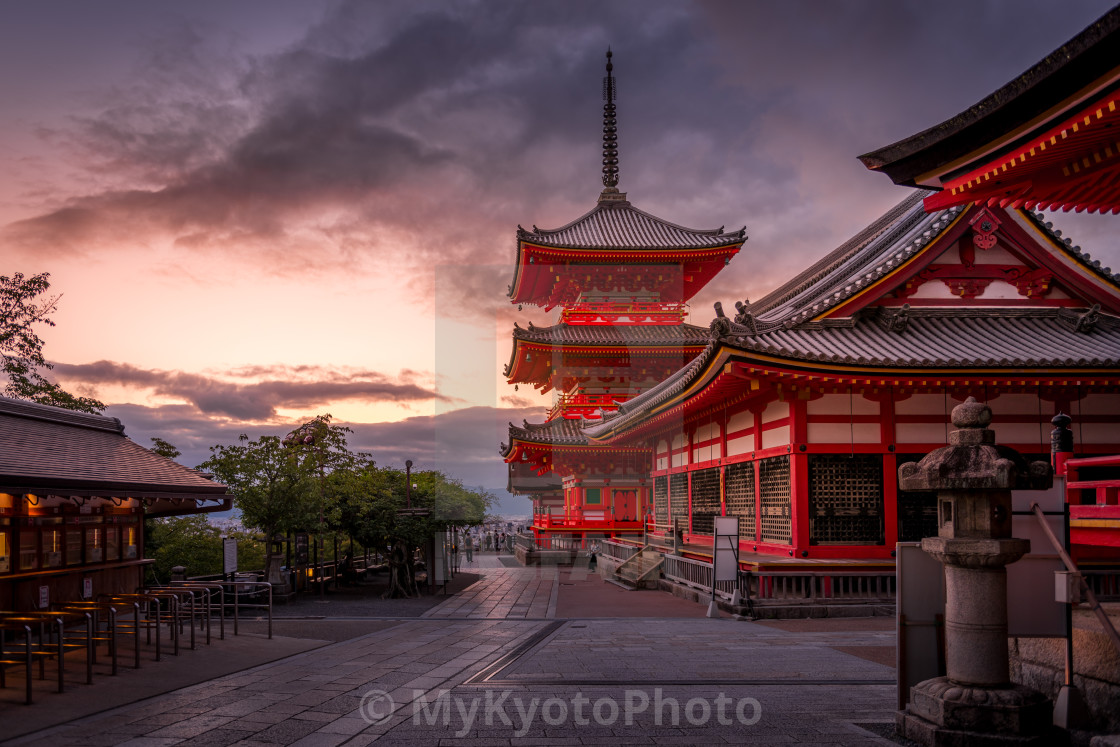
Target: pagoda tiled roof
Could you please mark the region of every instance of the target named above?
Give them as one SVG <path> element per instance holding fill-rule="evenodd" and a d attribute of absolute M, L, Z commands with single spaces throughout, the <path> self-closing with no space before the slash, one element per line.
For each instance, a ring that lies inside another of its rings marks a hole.
<path fill-rule="evenodd" d="M 501 451 L 507 456 L 514 440 L 518 441 L 545 445 L 568 446 L 586 446 L 588 442 L 581 429 L 582 420 L 576 419 L 556 418 L 542 423 L 531 423 L 524 421 L 521 427 L 509 423 L 510 444 L 503 444 Z"/>
<path fill-rule="evenodd" d="M 707 328 L 689 324 L 671 325 L 573 325 L 562 323 L 546 327 L 537 327 L 531 324 L 525 330 L 515 324 L 513 334 L 514 340 L 561 346 L 673 346 L 671 347 L 706 345 L 711 334 Z"/>
<path fill-rule="evenodd" d="M 0 397 L 0 492 L 17 494 L 27 492 L 57 495 L 217 499 L 228 497 L 226 487 L 205 477 L 200 473 L 150 451 L 124 435 L 124 428 L 118 419 Z"/>
<path fill-rule="evenodd" d="M 634 207 L 628 200 L 599 201 L 592 210 L 568 224 L 556 229 L 541 229 L 535 226 L 530 231 L 518 226 L 518 241 L 549 247 L 579 249 L 618 250 L 681 250 L 711 248 L 741 243 L 745 238 L 745 227 L 737 231 L 725 232 L 723 227 L 706 230 L 688 228 L 667 221 Z"/>

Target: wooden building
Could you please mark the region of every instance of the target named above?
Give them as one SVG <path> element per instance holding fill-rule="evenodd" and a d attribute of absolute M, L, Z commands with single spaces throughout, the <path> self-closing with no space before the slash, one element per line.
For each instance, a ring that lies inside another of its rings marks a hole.
<path fill-rule="evenodd" d="M 120 420 L 0 397 L 0 610 L 27 610 L 45 607 L 52 602 L 93 597 L 103 593 L 132 592 L 143 583 L 145 561 L 143 518 L 230 509 L 233 501 L 226 488 L 199 473 L 154 453 L 127 438 Z"/>
<path fill-rule="evenodd" d="M 950 409 L 970 394 L 991 404 L 998 441 L 1029 455 L 1049 454 L 1050 418 L 1061 411 L 1072 415 L 1083 454 L 1120 452 L 1120 279 L 1055 232 L 1040 213 L 986 206 L 952 207 L 927 213 L 922 202 L 930 193 L 918 191 L 840 247 L 756 303 L 742 303 L 733 319 L 717 308 L 707 349 L 676 374 L 581 430 L 590 443 L 653 450 L 654 513 L 659 523 L 676 524 L 688 545 L 709 547 L 713 515 L 739 515 L 743 550 L 757 559 L 890 559 L 896 542 L 936 534 L 934 495 L 899 491 L 897 467 L 946 443 Z"/>
<path fill-rule="evenodd" d="M 509 491 L 533 497 L 533 530 L 540 536 L 610 536 L 641 532 L 652 489 L 649 473 L 651 455 L 647 446 L 590 444 L 580 429 L 664 379 L 703 351 L 708 342 L 707 329 L 686 324 L 687 302 L 730 262 L 745 241 L 745 231 L 698 230 L 676 225 L 634 207 L 618 188 L 617 133 L 612 68 L 608 51 L 604 114 L 603 190 L 591 211 L 556 230 L 518 228 L 517 265 L 509 293 L 511 303 L 559 309 L 557 324 L 543 328 L 514 326 L 512 354 L 504 372 L 510 384 L 534 386 L 539 392 L 556 392 L 555 402 L 545 423 L 510 425 L 510 440 L 500 450 L 510 469 Z"/>

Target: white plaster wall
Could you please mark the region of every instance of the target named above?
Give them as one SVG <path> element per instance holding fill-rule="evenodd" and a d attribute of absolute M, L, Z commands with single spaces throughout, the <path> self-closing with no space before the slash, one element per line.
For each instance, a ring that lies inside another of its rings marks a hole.
<path fill-rule="evenodd" d="M 750 411 L 744 411 L 733 414 L 729 419 L 727 426 L 727 433 L 733 433 L 746 429 L 752 429 L 754 425 L 754 413 Z"/>
<path fill-rule="evenodd" d="M 838 394 L 826 394 L 818 399 L 807 401 L 807 414 L 812 415 L 879 415 L 879 402 L 868 400 L 859 395 L 850 397 L 845 393 Z"/>
<path fill-rule="evenodd" d="M 789 406 L 788 402 L 776 401 L 769 404 L 763 412 L 761 418 L 763 424 L 785 418 L 789 416 Z"/>
<path fill-rule="evenodd" d="M 1049 433 L 1052 428 L 1048 421 L 1042 426 L 1037 423 L 1002 423 L 994 418 L 989 428 L 994 431 L 997 444 L 1039 444 L 1039 449 L 1043 451 L 1049 451 Z"/>
<path fill-rule="evenodd" d="M 896 423 L 896 443 L 946 443 L 946 425 L 939 423 Z"/>
<path fill-rule="evenodd" d="M 1015 286 L 1001 280 L 994 280 L 984 291 L 979 297 L 986 299 L 1004 299 L 1008 300 L 1020 298 L 1024 298 Z"/>
<path fill-rule="evenodd" d="M 754 436 L 753 435 L 731 439 L 727 442 L 728 454 L 730 456 L 740 455 L 754 451 Z"/>
<path fill-rule="evenodd" d="M 896 402 L 895 407 L 896 414 L 903 415 L 940 413 L 944 412 L 948 421 L 948 413 L 959 403 L 951 397 L 946 397 L 940 393 L 915 394 L 904 400 Z M 946 401 L 948 409 L 946 410 Z"/>
<path fill-rule="evenodd" d="M 1079 405 L 1086 412 L 1090 412 L 1097 415 L 1115 415 L 1120 416 L 1120 394 L 1096 393 L 1089 393 L 1078 403 L 1073 404 L 1074 413 L 1080 413 Z"/>
<path fill-rule="evenodd" d="M 1005 394 L 988 402 L 993 412 L 993 419 L 997 421 L 1001 414 L 1039 415 L 1039 400 L 1036 394 Z M 1046 413 L 1053 408 L 1053 404 L 1044 402 L 1041 411 L 1048 423 L 1049 417 Z"/>
<path fill-rule="evenodd" d="M 852 425 L 845 423 L 809 423 L 807 427 L 807 436 L 810 443 L 819 444 L 880 443 L 880 426 L 876 423 L 857 423 Z"/>
<path fill-rule="evenodd" d="M 789 426 L 783 426 L 769 430 L 762 431 L 762 448 L 764 449 L 782 445 L 786 445 L 790 444 L 790 430 Z"/>
<path fill-rule="evenodd" d="M 1080 442 L 1088 444 L 1111 444 L 1120 443 L 1120 422 L 1114 423 L 1084 423 L 1079 425 L 1075 421 L 1071 426 L 1074 436 L 1075 443 Z"/>

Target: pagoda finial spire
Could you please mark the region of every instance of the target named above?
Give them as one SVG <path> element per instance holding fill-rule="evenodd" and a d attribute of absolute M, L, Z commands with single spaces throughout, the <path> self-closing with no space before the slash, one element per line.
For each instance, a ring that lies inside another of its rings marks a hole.
<path fill-rule="evenodd" d="M 609 47 L 606 53 L 606 75 L 603 80 L 604 115 L 603 138 L 603 175 L 602 180 L 605 187 L 604 196 L 608 193 L 617 193 L 617 186 L 619 178 L 617 140 L 617 125 L 615 103 L 616 90 L 615 81 L 612 75 L 613 65 L 611 61 L 612 53 Z"/>

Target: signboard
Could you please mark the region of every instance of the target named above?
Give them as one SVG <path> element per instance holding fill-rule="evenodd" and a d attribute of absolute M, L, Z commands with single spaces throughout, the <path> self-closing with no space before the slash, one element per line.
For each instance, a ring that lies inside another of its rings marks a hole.
<path fill-rule="evenodd" d="M 39 587 L 39 609 L 48 609 L 50 605 L 49 599 L 50 597 L 49 590 L 49 586 L 43 585 Z"/>
<path fill-rule="evenodd" d="M 296 533 L 294 536 L 294 543 L 295 547 L 294 554 L 295 556 L 294 561 L 297 566 L 306 566 L 309 561 L 309 535 L 306 533 Z"/>
<path fill-rule="evenodd" d="M 223 538 L 223 573 L 228 575 L 237 572 L 238 568 L 237 545 L 236 539 L 230 538 Z"/>
<path fill-rule="evenodd" d="M 896 544 L 897 605 L 896 610 L 896 662 L 898 677 L 898 708 L 903 709 L 908 701 L 911 687 L 921 682 L 944 674 L 943 631 L 945 596 L 943 565 L 921 549 L 919 541 Z"/>
<path fill-rule="evenodd" d="M 739 517 L 714 517 L 714 582 L 736 581 L 738 574 Z"/>
<path fill-rule="evenodd" d="M 1054 573 L 1067 570 L 1031 508 L 1031 503 L 1037 503 L 1045 514 L 1044 518 L 1052 533 L 1062 542 L 1067 535 L 1066 526 L 1067 517 L 1064 496 L 1064 478 L 1056 477 L 1052 489 L 1045 491 L 1013 491 L 1012 537 L 1030 540 L 1030 552 L 1018 561 L 1007 566 L 1008 616 L 1008 635 L 1015 637 L 1066 637 L 1068 632 L 1067 605 L 1056 601 L 1054 593 Z"/>
<path fill-rule="evenodd" d="M 84 577 L 82 580 L 82 599 L 91 599 L 93 596 L 93 583 L 91 577 Z"/>
<path fill-rule="evenodd" d="M 434 556 L 432 564 L 433 580 L 436 585 L 441 585 L 447 583 L 448 579 L 448 556 L 447 537 L 446 532 L 436 532 L 434 536 Z"/>

